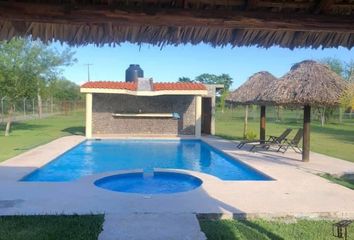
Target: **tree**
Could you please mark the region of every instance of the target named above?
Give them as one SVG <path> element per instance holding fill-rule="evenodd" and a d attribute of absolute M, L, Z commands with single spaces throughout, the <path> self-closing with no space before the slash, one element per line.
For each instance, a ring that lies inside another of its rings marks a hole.
<path fill-rule="evenodd" d="M 188 77 L 180 77 L 178 80 L 178 82 L 193 82 L 193 80 L 192 80 Z"/>
<path fill-rule="evenodd" d="M 230 76 L 229 74 L 222 74 L 218 76 L 217 84 L 222 84 L 224 85 L 224 89 L 227 91 L 229 91 L 231 86 L 233 82 L 233 80 Z"/>
<path fill-rule="evenodd" d="M 195 81 L 198 82 L 205 84 L 220 84 L 224 85 L 224 89 L 220 91 L 220 104 L 222 112 L 224 112 L 225 104 L 225 100 L 228 94 L 229 90 L 230 87 L 233 81 L 231 77 L 227 74 L 225 74 L 217 75 L 204 73 L 200 75 L 195 78 Z"/>
<path fill-rule="evenodd" d="M 227 91 L 228 91 L 233 82 L 233 81 L 229 74 L 224 74 L 218 75 L 212 74 L 204 73 L 197 76 L 193 81 L 191 78 L 187 77 L 180 77 L 178 80 L 178 82 L 197 82 L 205 84 L 220 84 L 224 85 L 224 89 Z"/>
<path fill-rule="evenodd" d="M 354 80 L 354 60 L 351 60 L 347 62 L 342 61 L 336 58 L 332 58 L 334 57 L 330 58 L 325 58 L 321 60 L 320 61 L 320 62 L 329 66 L 331 70 L 335 72 L 339 75 L 345 80 L 349 82 L 353 82 Z"/>
<path fill-rule="evenodd" d="M 0 91 L 2 95 L 6 97 L 10 105 L 6 127 L 5 132 L 5 136 L 8 136 L 10 131 L 13 113 L 15 109 L 15 102 L 19 99 L 32 96 L 35 94 L 36 89 L 36 85 L 33 77 L 32 77 L 30 60 L 28 57 L 27 53 L 30 47 L 27 42 L 23 39 L 17 39 L 7 43 L 5 42 L 0 42 Z"/>
<path fill-rule="evenodd" d="M 337 73 L 338 75 L 343 76 L 345 69 L 344 63 L 340 60 L 336 58 L 330 57 L 322 59 L 321 58 L 320 62 L 329 66 L 331 70 Z"/>
<path fill-rule="evenodd" d="M 68 66 L 75 62 L 74 53 L 68 47 L 61 52 L 59 52 L 55 49 L 51 48 L 44 44 L 40 41 L 32 41 L 28 39 L 26 40 L 30 42 L 31 48 L 28 54 L 32 62 L 32 71 L 33 75 L 37 78 L 37 88 L 38 110 L 38 114 L 40 119 L 42 116 L 42 96 L 48 83 L 52 80 L 57 79 L 57 77 L 61 75 L 62 71 L 60 67 L 64 66 Z"/>
<path fill-rule="evenodd" d="M 225 100 L 228 94 L 230 86 L 232 85 L 233 81 L 229 74 L 224 74 L 218 75 L 205 73 L 198 76 L 193 80 L 187 77 L 180 77 L 178 81 L 181 82 L 197 82 L 205 84 L 222 84 L 225 88 L 219 92 L 220 96 L 220 102 L 221 108 L 223 113 L 224 112 L 225 104 Z"/>
<path fill-rule="evenodd" d="M 223 84 L 224 86 L 224 90 L 228 91 L 233 81 L 229 74 L 225 74 L 217 75 L 204 73 L 200 75 L 195 78 L 195 81 L 198 82 L 205 84 Z"/>
<path fill-rule="evenodd" d="M 344 73 L 342 74 L 345 76 L 343 76 L 345 80 L 346 80 L 350 83 L 354 83 L 354 60 L 352 60 L 347 63 L 345 63 Z"/>
<path fill-rule="evenodd" d="M 339 75 L 346 81 L 349 83 L 349 88 L 344 92 L 342 97 L 341 100 L 341 106 L 339 109 L 339 120 L 341 123 L 342 115 L 342 111 L 341 107 L 347 109 L 352 109 L 351 106 L 352 108 L 351 102 L 354 95 L 351 91 L 353 91 L 351 88 L 350 83 L 354 83 L 354 60 L 352 60 L 348 62 L 344 62 L 336 58 L 331 57 L 333 58 L 325 58 L 319 61 L 321 62 L 328 65 L 332 71 L 336 72 Z M 325 120 L 326 119 L 330 118 L 334 111 L 331 108 L 330 110 L 323 107 L 324 108 L 318 109 L 320 116 L 321 121 L 321 125 L 324 126 Z"/>
<path fill-rule="evenodd" d="M 80 100 L 83 97 L 80 93 L 80 86 L 79 86 L 75 83 L 65 79 L 62 78 L 60 79 L 51 80 L 48 86 L 48 94 L 53 98 L 56 100 L 63 101 L 69 100 L 70 101 Z"/>
<path fill-rule="evenodd" d="M 41 95 L 50 80 L 58 78 L 61 73 L 60 66 L 69 65 L 74 61 L 73 57 L 74 53 L 67 49 L 60 53 L 39 41 L 33 41 L 28 38 L 15 38 L 10 41 L 0 41 L 0 91 L 1 95 L 6 97 L 10 105 L 9 115 L 5 131 L 5 136 L 8 136 L 11 128 L 12 118 L 15 106 L 15 102 L 28 97 L 33 97 L 37 95 L 39 104 L 41 103 Z"/>
<path fill-rule="evenodd" d="M 225 91 L 222 91 L 220 98 L 221 112 L 224 113 L 225 107 L 225 101 L 229 93 L 227 90 L 223 90 Z"/>
<path fill-rule="evenodd" d="M 354 82 L 350 82 L 352 83 L 349 83 L 347 88 L 344 92 L 341 98 L 341 103 L 342 107 L 349 110 L 349 112 L 352 112 L 354 108 Z"/>

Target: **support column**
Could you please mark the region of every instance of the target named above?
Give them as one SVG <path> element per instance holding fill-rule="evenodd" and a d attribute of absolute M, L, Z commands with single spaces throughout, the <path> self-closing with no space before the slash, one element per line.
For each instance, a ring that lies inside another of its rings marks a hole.
<path fill-rule="evenodd" d="M 245 139 L 246 139 L 246 135 L 248 130 L 248 105 L 245 105 L 245 108 L 244 121 L 243 137 Z"/>
<path fill-rule="evenodd" d="M 261 143 L 265 143 L 264 142 L 266 138 L 266 106 L 261 106 L 260 119 L 260 137 Z"/>
<path fill-rule="evenodd" d="M 215 87 L 213 93 L 211 100 L 211 122 L 210 133 L 211 135 L 215 135 L 215 118 L 216 110 L 215 112 L 216 99 L 215 95 L 216 95 L 215 91 Z"/>
<path fill-rule="evenodd" d="M 200 96 L 196 96 L 195 99 L 195 108 L 196 106 L 195 113 L 195 137 L 200 138 L 201 136 L 201 122 L 202 104 L 202 97 Z"/>
<path fill-rule="evenodd" d="M 310 131 L 311 113 L 311 108 L 308 104 L 307 106 L 304 106 L 304 113 L 303 132 L 303 146 L 302 157 L 302 161 L 307 162 L 309 161 L 310 157 Z"/>
<path fill-rule="evenodd" d="M 92 138 L 92 93 L 87 93 L 86 96 L 86 125 L 85 132 L 86 138 Z"/>

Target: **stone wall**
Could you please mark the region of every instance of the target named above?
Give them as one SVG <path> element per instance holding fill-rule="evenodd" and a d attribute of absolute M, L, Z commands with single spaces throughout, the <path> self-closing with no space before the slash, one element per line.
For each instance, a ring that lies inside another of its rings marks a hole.
<path fill-rule="evenodd" d="M 92 114 L 93 134 L 155 134 L 178 135 L 195 135 L 195 96 L 156 96 L 152 97 L 112 94 L 93 94 L 93 112 Z M 112 113 L 140 113 L 169 113 L 176 112 L 182 117 L 178 120 L 170 118 L 147 118 L 125 117 L 113 117 Z"/>

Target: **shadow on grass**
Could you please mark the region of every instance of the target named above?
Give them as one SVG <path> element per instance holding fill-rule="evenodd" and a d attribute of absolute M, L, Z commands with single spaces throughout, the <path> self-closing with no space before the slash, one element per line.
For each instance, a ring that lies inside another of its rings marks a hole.
<path fill-rule="evenodd" d="M 50 125 L 36 124 L 31 124 L 24 122 L 13 122 L 11 125 L 11 131 L 22 130 L 33 130 L 37 129 L 44 128 L 48 127 Z M 5 131 L 6 124 L 5 123 L 1 123 L 0 126 L 0 131 Z"/>
<path fill-rule="evenodd" d="M 72 127 L 66 128 L 60 131 L 68 133 L 72 135 L 84 135 L 85 131 L 85 127 L 81 126 L 74 126 L 76 127 Z"/>
<path fill-rule="evenodd" d="M 354 190 L 354 173 L 348 173 L 338 177 L 339 176 L 334 176 L 327 173 L 323 174 L 320 174 L 318 175 L 334 183 L 341 185 L 350 189 Z"/>
<path fill-rule="evenodd" d="M 242 225 L 246 226 L 254 231 L 256 231 L 263 236 L 265 236 L 269 238 L 269 239 L 276 240 L 284 240 L 282 239 L 284 238 L 280 237 L 274 233 L 267 230 L 261 226 L 253 222 L 247 221 L 248 220 L 243 220 L 238 223 L 244 224 Z M 261 239 L 260 237 L 259 239 Z"/>
<path fill-rule="evenodd" d="M 261 240 L 283 240 L 283 238 L 274 233 L 267 230 L 261 226 L 255 223 L 251 222 L 247 220 L 209 220 L 199 219 L 200 225 L 202 230 L 205 234 L 208 240 L 219 240 L 223 239 L 232 240 L 254 239 Z"/>

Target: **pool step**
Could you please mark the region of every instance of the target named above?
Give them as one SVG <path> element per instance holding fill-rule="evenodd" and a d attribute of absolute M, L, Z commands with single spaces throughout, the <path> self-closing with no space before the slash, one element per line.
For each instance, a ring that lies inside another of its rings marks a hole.
<path fill-rule="evenodd" d="M 147 240 L 145 239 L 154 240 L 205 240 L 206 238 L 203 232 L 201 232 L 197 218 L 194 214 L 154 213 L 138 213 L 134 214 L 105 214 L 105 221 L 103 226 L 103 230 L 99 236 L 98 240 Z"/>

